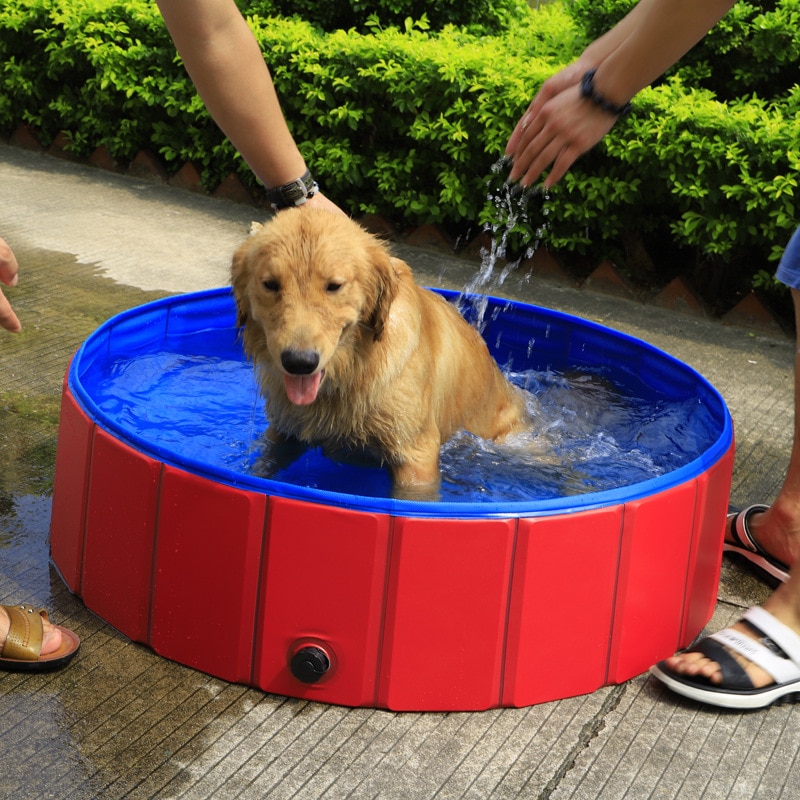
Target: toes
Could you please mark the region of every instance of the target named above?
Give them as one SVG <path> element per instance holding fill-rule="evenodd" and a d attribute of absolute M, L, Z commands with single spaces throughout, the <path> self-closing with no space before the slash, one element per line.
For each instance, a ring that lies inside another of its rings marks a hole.
<path fill-rule="evenodd" d="M 43 618 L 43 634 L 41 654 L 47 655 L 56 651 L 61 647 L 63 637 L 59 628 L 55 627 L 49 620 Z"/>
<path fill-rule="evenodd" d="M 709 663 L 709 659 L 701 653 L 689 651 L 690 652 L 679 653 L 666 660 L 672 670 L 687 673 L 693 672 L 705 664 Z"/>
<path fill-rule="evenodd" d="M 667 666 L 673 671 L 683 675 L 695 677 L 703 677 L 708 679 L 715 683 L 721 682 L 722 677 L 719 665 L 702 654 L 697 652 L 688 652 L 678 654 L 666 660 Z"/>
<path fill-rule="evenodd" d="M 689 651 L 677 654 L 665 660 L 666 666 L 676 673 L 689 677 L 702 677 L 717 685 L 723 684 L 723 674 L 720 665 L 700 652 Z M 754 687 L 760 688 L 774 683 L 774 678 L 766 671 L 739 653 L 728 650 L 744 671 Z M 740 622 L 732 626 L 731 630 L 737 631 L 748 638 L 752 638 L 752 633 L 748 627 Z"/>

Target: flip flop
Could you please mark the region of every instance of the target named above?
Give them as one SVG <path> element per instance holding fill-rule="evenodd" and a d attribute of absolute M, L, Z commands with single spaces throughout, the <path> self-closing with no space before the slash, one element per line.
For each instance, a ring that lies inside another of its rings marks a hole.
<path fill-rule="evenodd" d="M 800 636 L 760 606 L 748 610 L 742 619 L 759 638 L 752 639 L 731 628 L 727 628 L 702 640 L 686 652 L 700 652 L 718 664 L 723 675 L 721 684 L 714 684 L 705 677 L 684 675 L 669 668 L 663 660 L 649 671 L 670 689 L 680 695 L 704 703 L 729 709 L 753 709 L 762 708 L 791 695 L 800 695 Z M 762 688 L 755 688 L 745 670 L 732 655 L 731 651 L 739 654 L 766 671 L 774 678 L 774 683 Z"/>
<path fill-rule="evenodd" d="M 789 567 L 765 551 L 751 534 L 748 524 L 749 517 L 754 513 L 760 513 L 768 510 L 768 506 L 761 504 L 754 504 L 743 510 L 729 514 L 727 518 L 730 523 L 731 534 L 735 541 L 731 542 L 725 541 L 723 545 L 723 551 L 735 553 L 745 558 L 757 567 L 780 581 L 784 582 L 788 579 Z"/>
<path fill-rule="evenodd" d="M 10 628 L 7 638 L 0 651 L 0 670 L 37 672 L 51 670 L 65 666 L 76 654 L 80 646 L 80 639 L 72 630 L 59 626 L 54 626 L 62 633 L 62 643 L 56 651 L 45 655 L 41 654 L 43 635 L 43 620 L 48 619 L 47 610 L 22 605 L 18 606 L 0 606 L 7 612 L 10 622 Z"/>

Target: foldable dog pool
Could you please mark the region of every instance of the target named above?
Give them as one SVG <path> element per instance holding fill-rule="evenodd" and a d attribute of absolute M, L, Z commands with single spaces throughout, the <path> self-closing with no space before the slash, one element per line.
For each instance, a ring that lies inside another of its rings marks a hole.
<path fill-rule="evenodd" d="M 258 477 L 256 445 L 267 424 L 253 373 L 241 350 L 232 295 L 222 289 L 164 299 L 113 317 L 87 339 L 70 364 L 64 385 L 51 525 L 51 556 L 70 589 L 94 612 L 125 635 L 170 659 L 219 677 L 274 693 L 336 704 L 406 710 L 469 710 L 528 705 L 584 693 L 631 678 L 693 639 L 709 619 L 715 603 L 734 450 L 731 419 L 720 395 L 693 369 L 639 340 L 563 313 L 489 297 L 482 332 L 496 360 L 516 372 L 535 371 L 538 392 L 566 408 L 576 392 L 551 393 L 566 374 L 601 391 L 601 408 L 588 423 L 580 408 L 568 410 L 568 429 L 592 428 L 593 467 L 573 458 L 567 470 L 545 462 L 543 488 L 521 493 L 537 466 L 497 467 L 506 477 L 460 487 L 460 461 L 444 465 L 445 479 L 439 501 L 393 500 L 386 471 L 377 466 L 331 461 L 313 450 L 272 478 Z M 627 427 L 628 451 L 602 450 L 624 432 L 605 429 L 605 392 L 644 401 L 646 407 Z M 616 485 L 616 468 L 643 453 L 656 472 Z M 652 422 L 666 402 L 674 407 L 660 428 Z"/>

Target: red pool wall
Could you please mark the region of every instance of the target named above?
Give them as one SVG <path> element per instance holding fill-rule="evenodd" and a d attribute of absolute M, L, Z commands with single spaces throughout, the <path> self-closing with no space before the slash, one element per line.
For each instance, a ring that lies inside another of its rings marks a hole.
<path fill-rule="evenodd" d="M 502 706 L 523 706 L 580 694 L 631 678 L 692 640 L 710 618 L 716 599 L 724 525 L 732 472 L 733 448 L 705 473 L 665 492 L 617 506 L 543 517 L 471 520 L 396 517 L 269 496 L 224 485 L 153 460 L 95 426 L 64 387 L 51 526 L 51 556 L 69 587 L 95 613 L 133 640 L 144 643 L 163 656 L 221 678 L 280 694 L 351 706 L 370 706 L 401 710 L 476 710 Z M 330 655 L 332 667 L 317 684 L 304 684 L 292 675 L 288 661 L 301 646 L 319 645 Z"/>

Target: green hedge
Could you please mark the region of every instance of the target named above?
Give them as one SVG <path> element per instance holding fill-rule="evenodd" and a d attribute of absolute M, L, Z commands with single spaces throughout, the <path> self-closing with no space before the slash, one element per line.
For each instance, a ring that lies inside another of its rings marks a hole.
<path fill-rule="evenodd" d="M 491 36 L 448 25 L 431 34 L 424 20 L 383 28 L 373 20 L 371 33 L 323 30 L 300 19 L 248 17 L 270 65 L 292 130 L 327 194 L 353 213 L 378 212 L 396 220 L 453 224 L 495 222 L 501 214 L 487 198 L 487 182 L 513 125 L 544 78 L 575 57 L 587 40 L 587 10 L 619 14 L 631 3 L 575 0 L 568 4 L 544 5 L 540 11 L 519 10 L 506 31 Z M 652 252 L 674 252 L 701 264 L 716 263 L 746 277 L 770 268 L 798 220 L 795 183 L 800 158 L 797 113 L 800 94 L 794 84 L 765 99 L 732 96 L 723 104 L 679 70 L 660 86 L 640 93 L 633 113 L 575 167 L 548 198 L 535 197 L 516 239 L 520 248 L 530 239 L 547 243 L 559 251 L 613 256 L 633 264 L 632 251 L 642 243 Z M 142 148 L 158 153 L 174 171 L 190 160 L 200 167 L 205 185 L 211 189 L 233 170 L 252 186 L 253 177 L 207 115 L 183 71 L 156 9 L 145 0 L 6 0 L 0 24 L 0 128 L 5 134 L 27 121 L 46 142 L 66 130 L 75 153 L 85 156 L 102 144 L 119 160 L 131 159 Z M 708 48 L 685 65 L 690 77 L 717 56 Z M 758 72 L 756 59 L 747 67 L 733 54 L 728 74 Z M 787 60 L 798 37 L 782 32 Z M 796 2 L 774 4 L 787 20 Z M 744 17 L 735 16 L 730 25 L 743 36 Z M 671 268 L 666 259 L 658 265 L 667 279 Z"/>
<path fill-rule="evenodd" d="M 667 75 L 679 74 L 686 85 L 713 91 L 718 99 L 724 100 L 755 95 L 763 99 L 780 98 L 797 83 L 800 54 L 800 0 L 763 0 L 757 3 L 739 0 L 729 12 Z M 636 0 L 569 0 L 569 9 L 579 28 L 586 32 L 587 39 L 592 40 L 609 29 L 636 4 Z"/>
<path fill-rule="evenodd" d="M 438 31 L 449 25 L 455 25 L 480 34 L 501 32 L 511 19 L 527 11 L 525 0 L 437 0 L 433 3 L 428 0 L 338 0 L 334 2 L 320 2 L 316 0 L 236 0 L 243 12 L 266 17 L 295 17 L 305 20 L 325 31 L 356 29 L 361 32 L 372 32 L 376 26 L 404 26 L 407 19 L 425 20 L 426 29 Z"/>
<path fill-rule="evenodd" d="M 524 13 L 518 38 L 476 36 L 450 26 L 433 36 L 411 23 L 401 30 L 391 27 L 365 36 L 354 31 L 326 33 L 302 20 L 249 18 L 269 64 L 293 132 L 328 194 L 353 211 L 379 211 L 394 217 L 437 222 L 477 218 L 485 202 L 485 180 L 532 88 L 554 69 L 550 63 L 572 35 L 570 20 L 564 13 Z M 66 130 L 75 153 L 85 156 L 102 143 L 117 159 L 131 159 L 143 147 L 158 153 L 176 170 L 189 159 L 201 168 L 205 185 L 214 186 L 234 168 L 251 184 L 252 176 L 206 114 L 180 64 L 156 10 L 144 0 L 8 0 L 0 22 L 0 129 L 11 130 L 20 120 L 28 123 L 47 141 Z"/>

